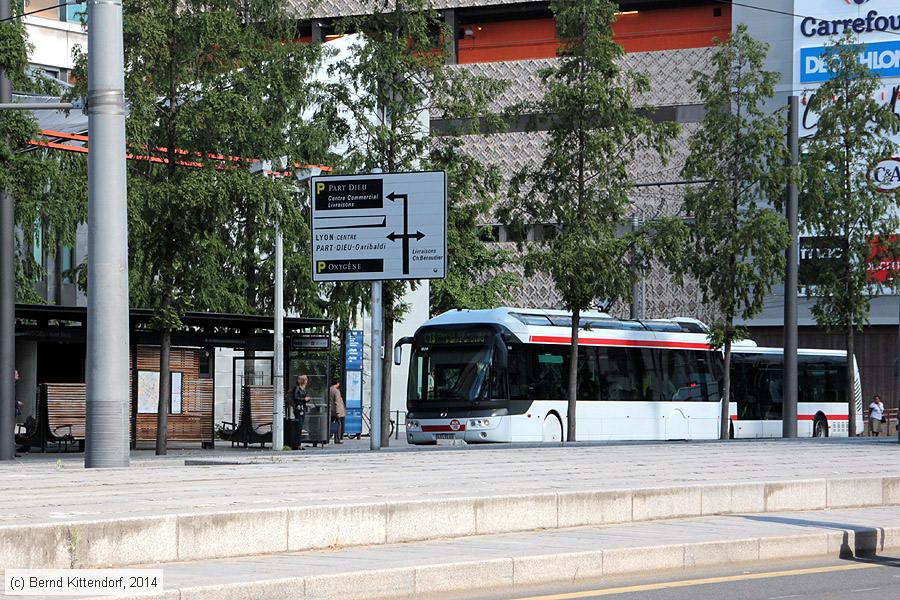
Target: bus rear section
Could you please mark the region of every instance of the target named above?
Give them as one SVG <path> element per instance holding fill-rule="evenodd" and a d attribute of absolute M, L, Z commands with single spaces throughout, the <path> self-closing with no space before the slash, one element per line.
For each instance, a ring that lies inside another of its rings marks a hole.
<path fill-rule="evenodd" d="M 781 348 L 742 347 L 736 345 L 732 355 L 731 380 L 732 400 L 730 404 L 731 432 L 733 438 L 773 438 L 782 436 L 784 352 Z M 798 437 L 848 436 L 849 427 L 848 406 L 846 399 L 846 377 L 848 365 L 846 352 L 837 350 L 799 349 L 798 354 Z M 854 359 L 856 389 L 854 396 L 856 411 L 857 431 L 863 431 L 861 386 L 858 368 Z"/>

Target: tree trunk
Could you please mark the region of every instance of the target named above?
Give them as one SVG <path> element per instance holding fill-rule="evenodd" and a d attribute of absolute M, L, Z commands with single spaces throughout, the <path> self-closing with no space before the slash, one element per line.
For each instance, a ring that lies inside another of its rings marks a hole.
<path fill-rule="evenodd" d="M 383 323 L 383 332 L 384 354 L 382 361 L 382 393 L 381 416 L 381 447 L 390 447 L 391 434 L 390 429 L 391 411 L 391 385 L 392 361 L 393 339 L 393 319 L 386 314 Z M 393 303 L 394 300 L 392 296 L 389 300 Z"/>
<path fill-rule="evenodd" d="M 159 392 L 157 418 L 156 447 L 156 455 L 167 455 L 167 433 L 168 415 L 170 407 L 171 389 L 170 364 L 171 333 L 169 329 L 164 329 L 161 333 L 159 378 Z"/>
<path fill-rule="evenodd" d="M 732 345 L 731 334 L 725 336 L 724 345 L 724 367 L 720 421 L 720 439 L 727 440 L 730 438 L 730 430 L 731 424 L 730 413 L 731 381 L 730 373 L 731 363 L 731 347 Z"/>
<path fill-rule="evenodd" d="M 567 442 L 573 442 L 577 441 L 576 417 L 577 401 L 578 344 L 579 334 L 580 308 L 575 308 L 572 312 L 569 369 L 567 387 L 567 434 L 565 438 Z"/>
<path fill-rule="evenodd" d="M 853 437 L 858 434 L 856 427 L 856 408 L 855 385 L 854 353 L 855 351 L 854 328 L 851 323 L 846 332 L 847 368 L 846 382 L 847 386 L 848 424 L 848 436 Z"/>

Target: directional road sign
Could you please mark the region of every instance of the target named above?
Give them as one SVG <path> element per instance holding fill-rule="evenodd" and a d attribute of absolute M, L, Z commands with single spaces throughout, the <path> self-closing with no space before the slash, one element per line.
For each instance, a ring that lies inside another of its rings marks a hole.
<path fill-rule="evenodd" d="M 429 279 L 445 278 L 446 268 L 446 227 L 447 219 L 446 172 L 412 172 L 383 174 L 318 176 L 311 179 L 312 217 L 312 261 L 314 281 Z"/>

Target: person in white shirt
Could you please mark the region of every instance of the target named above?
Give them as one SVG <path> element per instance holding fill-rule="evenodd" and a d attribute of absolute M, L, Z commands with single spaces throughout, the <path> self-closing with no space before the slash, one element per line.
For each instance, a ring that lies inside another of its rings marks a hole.
<path fill-rule="evenodd" d="M 875 394 L 869 406 L 870 413 L 869 417 L 870 425 L 870 435 L 877 437 L 881 434 L 884 429 L 884 406 L 879 395 Z"/>

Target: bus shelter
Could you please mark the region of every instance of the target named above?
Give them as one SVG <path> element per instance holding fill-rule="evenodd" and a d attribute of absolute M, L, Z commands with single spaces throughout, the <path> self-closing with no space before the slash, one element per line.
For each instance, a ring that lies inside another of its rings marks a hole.
<path fill-rule="evenodd" d="M 240 428 L 252 427 L 256 435 L 254 443 L 270 443 L 273 393 L 271 367 L 251 378 L 222 367 L 221 355 L 217 367 L 217 350 L 229 349 L 237 359 L 229 362 L 234 370 L 252 363 L 272 363 L 273 323 L 270 316 L 191 312 L 184 315 L 179 329 L 171 333 L 170 373 L 172 394 L 169 401 L 167 440 L 174 443 L 197 443 L 208 449 Z M 17 442 L 35 448 L 83 448 L 85 409 L 86 308 L 46 305 L 16 305 L 16 364 L 19 377 L 15 396 L 20 407 L 17 423 Z M 130 387 L 128 399 L 132 448 L 156 440 L 160 357 L 160 333 L 151 326 L 152 310 L 134 309 L 130 311 Z M 324 441 L 328 438 L 327 392 L 332 321 L 325 319 L 286 316 L 284 323 L 285 344 L 284 381 L 287 388 L 301 372 L 308 375 L 311 383 L 311 413 L 321 415 L 323 433 L 315 430 L 316 419 L 311 420 L 307 441 Z"/>

